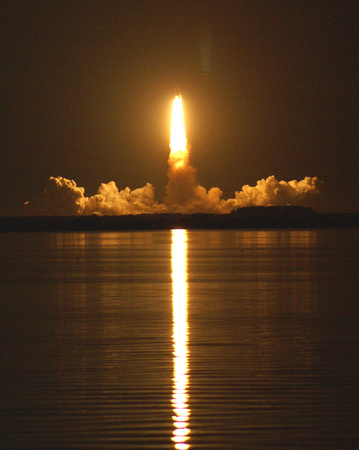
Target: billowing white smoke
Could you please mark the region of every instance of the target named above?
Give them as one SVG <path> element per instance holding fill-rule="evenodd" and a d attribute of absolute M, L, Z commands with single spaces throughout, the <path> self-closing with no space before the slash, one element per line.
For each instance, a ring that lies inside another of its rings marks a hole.
<path fill-rule="evenodd" d="M 208 192 L 205 188 L 199 185 L 196 179 L 196 171 L 186 161 L 184 165 L 177 167 L 176 161 L 172 161 L 170 155 L 168 175 L 169 181 L 165 191 L 167 195 L 164 200 L 170 212 L 193 213 L 201 212 L 204 213 L 228 213 L 233 210 L 241 207 L 258 206 L 299 205 L 310 206 L 312 200 L 320 193 L 320 189 L 322 184 L 317 177 L 306 177 L 300 181 L 279 181 L 273 176 L 258 181 L 256 186 L 252 187 L 248 185 L 243 186 L 241 191 L 236 191 L 234 198 L 226 200 L 222 199 L 222 191 L 216 187 L 211 188 Z"/>
<path fill-rule="evenodd" d="M 148 213 L 157 213 L 166 212 L 167 209 L 165 205 L 157 203 L 154 198 L 154 188 L 149 182 L 143 187 L 132 191 L 127 187 L 123 190 L 119 191 L 114 181 L 112 181 L 106 184 L 102 183 L 98 190 L 97 194 L 89 198 L 84 196 L 84 187 L 77 187 L 76 182 L 62 177 L 50 177 L 44 191 L 36 196 L 29 202 L 25 202 L 25 214 L 30 215 L 56 215 L 60 216 L 89 215 L 95 214 L 100 215 L 122 215 Z"/>
<path fill-rule="evenodd" d="M 164 200 L 169 212 L 192 213 L 202 212 L 203 213 L 219 213 L 228 211 L 222 211 L 223 207 L 223 200 L 221 200 L 222 192 L 219 188 L 212 188 L 208 191 L 203 187 L 199 185 L 196 179 L 196 170 L 185 161 L 184 165 L 177 167 L 175 158 L 173 161 L 170 154 L 168 175 L 169 181 L 166 187 L 166 196 Z"/>
<path fill-rule="evenodd" d="M 298 205 L 310 204 L 311 200 L 320 193 L 322 184 L 317 177 L 305 177 L 302 181 L 293 180 L 288 182 L 284 181 L 278 181 L 273 175 L 265 179 L 258 181 L 256 186 L 252 187 L 248 185 L 243 186 L 241 192 L 235 191 L 235 207 L 260 206 Z M 230 204 L 234 203 L 230 200 L 227 200 Z"/>
<path fill-rule="evenodd" d="M 279 181 L 273 176 L 261 180 L 253 187 L 247 185 L 243 186 L 241 191 L 236 191 L 234 198 L 226 200 L 222 199 L 222 192 L 218 187 L 213 187 L 208 191 L 197 182 L 196 171 L 189 163 L 189 153 L 190 147 L 186 138 L 182 107 L 182 96 L 176 96 L 173 105 L 170 146 L 170 153 L 168 163 L 168 181 L 164 203 L 159 204 L 155 200 L 155 193 L 154 188 L 149 182 L 143 187 L 131 191 L 129 187 L 119 191 L 114 181 L 107 183 L 102 183 L 97 194 L 89 198 L 84 196 L 84 188 L 78 187 L 74 181 L 62 177 L 50 178 L 44 191 L 31 201 L 25 203 L 26 214 L 49 215 L 123 215 L 147 213 L 162 213 L 166 212 L 175 213 L 228 213 L 238 208 L 252 206 L 296 205 L 309 206 L 312 199 L 320 193 L 321 182 L 315 177 L 306 177 L 300 181 Z"/>
<path fill-rule="evenodd" d="M 235 197 L 227 200 L 222 199 L 222 192 L 219 188 L 213 187 L 208 191 L 197 183 L 195 169 L 187 163 L 179 167 L 169 158 L 168 182 L 164 203 L 155 202 L 155 189 L 149 182 L 143 187 L 131 191 L 128 187 L 119 191 L 114 181 L 101 184 L 96 195 L 89 198 L 84 196 L 84 188 L 76 186 L 75 181 L 60 177 L 50 177 L 46 187 L 43 192 L 25 204 L 25 214 L 32 215 L 89 215 L 93 214 L 104 215 L 126 215 L 130 214 L 175 212 L 184 213 L 228 213 L 240 207 L 291 205 L 312 206 L 312 201 L 320 192 L 322 184 L 317 177 L 306 177 L 300 181 L 279 181 L 273 176 L 258 181 L 256 186 L 244 185 L 241 191 L 235 191 Z"/>
<path fill-rule="evenodd" d="M 87 199 L 83 213 L 83 214 L 118 215 L 164 212 L 166 211 L 165 205 L 158 205 L 154 198 L 154 187 L 148 182 L 144 187 L 136 189 L 132 191 L 127 187 L 123 190 L 119 191 L 114 181 L 112 181 L 106 184 L 102 183 L 98 190 L 97 194 Z"/>
<path fill-rule="evenodd" d="M 66 215 L 64 216 L 78 215 L 82 214 L 87 199 L 84 196 L 84 188 L 81 187 L 77 187 L 76 182 L 62 177 L 50 177 L 44 191 L 36 196 L 29 202 L 25 202 L 25 213 L 31 215 Z"/>

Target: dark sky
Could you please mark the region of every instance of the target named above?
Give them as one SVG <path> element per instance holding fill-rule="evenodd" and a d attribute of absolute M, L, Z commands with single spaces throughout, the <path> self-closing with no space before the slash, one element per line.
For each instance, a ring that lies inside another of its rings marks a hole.
<path fill-rule="evenodd" d="M 198 180 L 206 188 L 219 187 L 228 199 L 245 184 L 255 185 L 257 180 L 273 175 L 280 180 L 302 179 L 306 176 L 318 176 L 326 185 L 321 210 L 359 211 L 358 154 L 359 131 L 358 114 L 358 0 L 225 1 L 89 1 L 32 1 L 4 0 L 0 2 L 1 22 L 1 202 L 0 215 L 15 214 L 24 202 L 42 190 L 50 176 L 62 176 L 76 181 L 88 196 L 95 194 L 101 182 L 115 181 L 119 189 L 142 187 L 148 181 L 156 187 L 156 198 L 160 201 L 165 193 L 172 99 L 179 88 L 183 97 L 188 141 L 192 144 L 191 161 L 198 170 Z"/>

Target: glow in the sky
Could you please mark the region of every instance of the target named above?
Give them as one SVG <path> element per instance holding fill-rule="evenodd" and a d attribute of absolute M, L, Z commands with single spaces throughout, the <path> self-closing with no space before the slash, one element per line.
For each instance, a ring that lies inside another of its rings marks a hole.
<path fill-rule="evenodd" d="M 128 187 L 120 191 L 114 181 L 101 184 L 96 195 L 85 197 L 84 188 L 78 187 L 75 181 L 61 177 L 50 177 L 46 187 L 43 192 L 34 197 L 30 202 L 25 202 L 25 215 L 58 215 L 119 215 L 153 213 L 179 213 L 188 214 L 203 213 L 226 214 L 239 208 L 253 206 L 267 206 L 290 205 L 313 206 L 311 203 L 321 191 L 322 183 L 317 177 L 306 177 L 302 180 L 278 181 L 273 175 L 258 181 L 256 186 L 244 185 L 241 190 L 236 190 L 234 198 L 222 199 L 222 190 L 216 186 L 208 190 L 197 182 L 197 170 L 189 163 L 189 152 L 190 148 L 186 136 L 181 96 L 176 96 L 173 102 L 170 144 L 170 152 L 168 162 L 168 183 L 166 187 L 166 195 L 160 203 L 155 198 L 155 187 L 149 183 L 142 187 L 132 190 Z"/>
<path fill-rule="evenodd" d="M 170 144 L 170 158 L 176 168 L 183 166 L 186 162 L 188 158 L 187 141 L 186 137 L 184 120 L 183 115 L 182 100 L 182 96 L 176 96 L 173 103 Z"/>
<path fill-rule="evenodd" d="M 188 350 L 187 346 L 188 336 L 187 307 L 187 230 L 172 230 L 172 291 L 173 313 L 173 345 L 174 365 L 173 388 L 172 405 L 174 414 L 173 417 L 173 423 L 174 427 L 172 439 L 175 445 L 175 450 L 185 450 L 189 448 L 188 442 L 190 430 L 188 429 L 190 411 L 188 407 L 188 384 L 189 380 L 188 369 Z"/>

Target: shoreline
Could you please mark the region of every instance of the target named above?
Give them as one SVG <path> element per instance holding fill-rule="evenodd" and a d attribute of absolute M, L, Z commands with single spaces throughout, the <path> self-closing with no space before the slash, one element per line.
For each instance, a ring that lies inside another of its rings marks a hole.
<path fill-rule="evenodd" d="M 124 231 L 167 230 L 175 228 L 196 229 L 263 229 L 336 228 L 354 228 L 359 227 L 359 213 L 317 213 L 310 208 L 297 206 L 273 206 L 271 207 L 253 207 L 241 208 L 228 214 L 216 214 L 202 213 L 188 214 L 174 213 L 107 216 L 24 216 L 0 217 L 0 232 L 38 232 L 47 231 L 51 232 L 82 231 Z"/>

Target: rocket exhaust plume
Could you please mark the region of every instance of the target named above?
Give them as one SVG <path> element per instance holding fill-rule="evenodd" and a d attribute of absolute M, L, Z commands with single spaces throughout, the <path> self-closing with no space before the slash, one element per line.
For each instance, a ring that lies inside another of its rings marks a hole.
<path fill-rule="evenodd" d="M 170 211 L 175 212 L 184 212 L 183 208 L 194 196 L 196 185 L 197 187 L 195 169 L 189 165 L 189 148 L 186 137 L 181 96 L 176 96 L 173 102 L 171 129 L 170 146 L 170 153 L 168 163 L 169 167 L 168 172 L 169 183 L 166 187 L 166 196 L 164 200 Z"/>
<path fill-rule="evenodd" d="M 235 198 L 222 199 L 222 192 L 217 186 L 207 190 L 196 181 L 196 170 L 189 163 L 189 152 L 190 148 L 186 136 L 182 104 L 182 97 L 178 94 L 173 102 L 170 144 L 170 152 L 168 162 L 168 183 L 166 187 L 166 195 L 162 203 L 158 203 L 155 199 L 155 189 L 149 182 L 143 187 L 132 190 L 128 187 L 122 190 L 118 189 L 114 181 L 107 183 L 102 183 L 97 194 L 90 197 L 85 197 L 83 188 L 76 185 L 75 181 L 60 177 L 50 177 L 46 187 L 43 192 L 34 197 L 31 201 L 25 203 L 25 215 L 87 215 L 91 214 L 106 215 L 120 215 L 150 213 L 209 213 L 224 214 L 241 207 L 256 206 L 293 205 L 312 206 L 312 200 L 321 192 L 322 182 L 316 177 L 306 177 L 300 181 L 278 181 L 273 175 L 257 182 L 256 186 L 244 185 L 240 191 L 235 191 Z"/>
<path fill-rule="evenodd" d="M 189 163 L 189 145 L 186 137 L 182 106 L 182 96 L 176 96 L 173 103 L 171 132 L 168 177 L 169 181 L 166 187 L 166 195 L 164 202 L 170 212 L 191 213 L 228 213 L 238 208 L 252 206 L 297 205 L 306 205 L 308 198 L 310 205 L 310 200 L 319 193 L 321 182 L 316 178 L 307 177 L 299 182 L 295 180 L 289 182 L 276 180 L 274 176 L 258 181 L 257 186 L 253 187 L 246 185 L 239 191 L 235 191 L 235 198 L 226 200 L 222 199 L 222 192 L 217 186 L 207 190 L 197 182 L 196 171 Z"/>
<path fill-rule="evenodd" d="M 178 168 L 183 166 L 187 164 L 188 160 L 188 156 L 187 141 L 186 137 L 184 120 L 183 115 L 182 100 L 182 96 L 176 96 L 173 103 L 172 118 L 171 127 L 170 148 L 171 150 L 169 159 L 169 163 L 171 167 Z"/>

